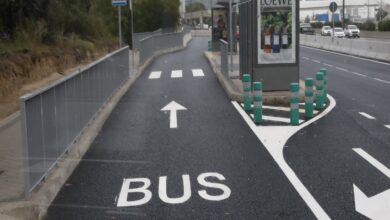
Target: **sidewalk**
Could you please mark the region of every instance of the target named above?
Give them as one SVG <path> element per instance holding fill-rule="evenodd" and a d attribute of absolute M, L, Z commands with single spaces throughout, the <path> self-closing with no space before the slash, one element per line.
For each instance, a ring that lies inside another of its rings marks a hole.
<path fill-rule="evenodd" d="M 1 122 L 0 123 L 0 191 L 0 202 L 4 202 L 11 201 L 23 198 L 24 192 L 24 182 L 23 169 L 22 150 L 21 131 L 19 113 L 18 111 Z"/>

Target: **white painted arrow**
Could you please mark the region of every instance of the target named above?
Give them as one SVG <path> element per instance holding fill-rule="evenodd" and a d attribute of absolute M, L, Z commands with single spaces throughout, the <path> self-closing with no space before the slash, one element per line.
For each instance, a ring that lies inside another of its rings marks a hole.
<path fill-rule="evenodd" d="M 390 189 L 371 197 L 369 197 L 362 192 L 356 185 L 353 185 L 355 203 L 355 207 L 356 211 L 369 218 L 373 220 L 389 220 L 390 218 Z"/>
<path fill-rule="evenodd" d="M 355 210 L 360 213 L 371 219 L 376 220 L 386 220 L 390 219 L 390 189 L 371 197 L 366 196 L 356 185 L 353 185 L 355 204 Z M 360 148 L 354 148 L 353 150 L 372 165 L 389 178 L 390 178 L 390 170 L 384 165 L 377 160 L 362 149 Z"/>
<path fill-rule="evenodd" d="M 188 110 L 183 106 L 174 101 L 171 102 L 163 108 L 160 110 L 166 112 L 166 111 L 170 111 L 170 128 L 177 128 L 177 111 L 184 110 Z"/>
<path fill-rule="evenodd" d="M 252 130 L 268 151 L 299 194 L 312 211 L 316 218 L 322 220 L 330 220 L 330 218 L 320 205 L 311 194 L 292 169 L 286 161 L 284 157 L 283 150 L 287 142 L 295 133 L 311 124 L 320 119 L 329 113 L 336 106 L 336 102 L 332 96 L 328 95 L 328 98 L 330 102 L 329 106 L 323 111 L 315 117 L 298 126 L 257 126 L 248 115 L 240 106 L 237 102 L 233 102 L 233 105 L 242 116 Z"/>

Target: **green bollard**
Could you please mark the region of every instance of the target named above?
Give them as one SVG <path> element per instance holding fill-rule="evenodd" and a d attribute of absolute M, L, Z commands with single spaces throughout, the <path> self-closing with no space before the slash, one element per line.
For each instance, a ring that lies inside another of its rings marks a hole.
<path fill-rule="evenodd" d="M 324 74 L 324 104 L 328 103 L 327 102 L 328 86 L 328 70 L 325 68 L 321 68 L 320 71 L 321 72 Z"/>
<path fill-rule="evenodd" d="M 318 110 L 322 110 L 324 107 L 324 74 L 321 72 L 317 72 L 316 77 L 316 109 Z"/>
<path fill-rule="evenodd" d="M 208 42 L 208 51 L 212 51 L 212 42 L 210 39 Z"/>
<path fill-rule="evenodd" d="M 262 84 L 261 82 L 254 82 L 253 85 L 253 101 L 254 105 L 253 109 L 254 117 L 254 121 L 257 125 L 258 124 L 262 122 Z"/>
<path fill-rule="evenodd" d="M 313 105 L 314 99 L 314 94 L 313 89 L 314 83 L 312 78 L 306 78 L 305 81 L 305 117 L 307 118 L 311 118 L 315 115 L 313 113 L 314 107 L 314 103 Z"/>
<path fill-rule="evenodd" d="M 249 74 L 244 74 L 243 77 L 243 82 L 244 100 L 244 110 L 247 111 L 251 111 L 252 98 L 251 97 L 251 78 Z"/>
<path fill-rule="evenodd" d="M 290 100 L 290 121 L 292 125 L 299 125 L 299 84 L 297 83 L 291 83 L 290 86 L 291 97 Z"/>

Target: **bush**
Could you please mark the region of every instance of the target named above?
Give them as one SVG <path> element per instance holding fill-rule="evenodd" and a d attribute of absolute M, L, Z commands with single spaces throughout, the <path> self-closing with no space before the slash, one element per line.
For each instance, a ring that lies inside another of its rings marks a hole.
<path fill-rule="evenodd" d="M 385 20 L 383 21 L 382 21 L 378 23 L 378 27 L 379 31 L 390 31 L 390 20 Z"/>
<path fill-rule="evenodd" d="M 367 21 L 364 23 L 362 23 L 354 24 L 358 26 L 360 30 L 373 31 L 375 31 L 376 27 L 375 23 L 371 21 Z"/>

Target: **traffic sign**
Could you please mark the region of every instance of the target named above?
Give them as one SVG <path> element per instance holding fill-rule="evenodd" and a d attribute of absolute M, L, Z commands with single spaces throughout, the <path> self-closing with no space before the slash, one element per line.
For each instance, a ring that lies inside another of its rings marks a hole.
<path fill-rule="evenodd" d="M 335 12 L 337 9 L 337 3 L 335 2 L 331 2 L 329 8 L 331 12 Z"/>
<path fill-rule="evenodd" d="M 115 6 L 127 6 L 127 0 L 112 0 L 112 5 Z"/>

